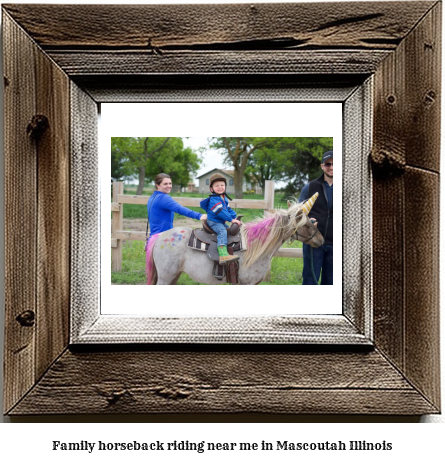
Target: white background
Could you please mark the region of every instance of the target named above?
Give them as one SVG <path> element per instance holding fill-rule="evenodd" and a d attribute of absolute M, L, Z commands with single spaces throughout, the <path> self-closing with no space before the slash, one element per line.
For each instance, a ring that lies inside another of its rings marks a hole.
<path fill-rule="evenodd" d="M 109 178 L 111 170 L 110 147 L 111 137 L 151 136 L 156 137 L 187 137 L 238 136 L 241 132 L 252 136 L 285 137 L 334 137 L 334 153 L 342 154 L 342 103 L 172 103 L 146 104 L 137 103 L 133 104 L 102 104 L 101 109 L 100 140 L 100 152 L 102 183 L 102 193 L 101 314 L 198 315 L 206 308 L 206 316 L 235 314 L 240 317 L 240 312 L 257 315 L 296 314 L 342 314 L 342 308 L 342 247 L 341 220 L 334 221 L 335 248 L 334 253 L 334 286 L 319 286 L 316 291 L 317 297 L 314 303 L 314 288 L 310 286 L 229 286 L 219 287 L 221 305 L 202 305 L 202 299 L 214 300 L 215 286 L 173 286 L 166 292 L 165 286 L 149 286 L 111 285 L 110 230 L 111 226 L 110 211 L 107 206 L 110 196 Z M 334 199 L 337 218 L 341 218 L 342 199 L 341 189 L 337 187 Z M 335 185 L 341 186 L 341 156 L 335 158 Z M 139 242 L 141 250 L 145 243 Z M 277 306 L 277 297 L 282 304 Z M 231 305 L 235 300 L 239 305 Z"/>
<path fill-rule="evenodd" d="M 257 460 L 261 463 L 317 463 L 365 464 L 424 463 L 442 463 L 444 455 L 445 419 L 443 415 L 429 415 L 420 418 L 420 422 L 435 423 L 427 425 L 416 424 L 419 418 L 357 416 L 285 417 L 259 417 L 260 424 L 243 424 L 244 416 L 200 417 L 195 424 L 161 423 L 185 421 L 174 416 L 84 417 L 63 416 L 59 417 L 31 417 L 15 419 L 12 425 L 9 417 L 2 417 L 4 424 L 0 425 L 0 460 L 4 463 L 19 463 L 44 462 L 49 465 L 54 464 L 102 463 L 102 459 L 110 464 L 128 461 L 133 465 L 155 463 L 199 463 L 204 462 L 245 464 L 249 459 Z M 183 439 L 193 440 L 220 441 L 272 441 L 279 438 L 291 441 L 355 440 L 380 441 L 384 439 L 394 444 L 393 452 L 303 453 L 289 452 L 271 455 L 263 453 L 212 454 L 189 453 L 166 457 L 159 454 L 154 455 L 131 453 L 107 453 L 103 456 L 81 452 L 51 452 L 52 440 L 71 441 L 121 441 L 136 440 L 143 441 Z M 442 343 L 442 398 L 445 402 L 444 390 L 445 355 Z M 3 359 L 3 340 L 4 322 L 3 313 L 0 323 L 0 354 Z M 441 219 L 445 218 L 445 189 L 441 189 Z M 441 257 L 441 279 L 445 268 L 443 251 Z M 443 122 L 442 118 L 442 147 L 445 147 Z M 170 0 L 170 3 L 188 3 L 184 1 Z M 86 1 L 78 0 L 70 3 L 91 3 Z M 444 334 L 444 317 L 440 326 Z M 0 229 L 1 237 L 4 241 L 3 229 Z M 4 264 L 3 247 L 0 252 Z M 254 416 L 247 421 L 259 420 Z M 0 207 L 4 216 L 3 201 Z M 251 3 L 241 0 L 237 3 Z M 315 425 L 309 422 L 322 422 Z M 217 3 L 209 0 L 205 3 Z M 105 3 L 123 3 L 118 1 Z M 3 185 L 0 194 L 3 196 Z M 58 422 L 67 423 L 61 426 Z M 45 3 L 61 3 L 57 1 Z"/>

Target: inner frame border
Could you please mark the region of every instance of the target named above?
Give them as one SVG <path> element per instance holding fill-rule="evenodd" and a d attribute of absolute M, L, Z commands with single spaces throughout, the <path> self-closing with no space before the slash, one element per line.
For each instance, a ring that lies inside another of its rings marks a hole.
<path fill-rule="evenodd" d="M 313 344 L 343 344 L 372 345 L 372 195 L 371 174 L 368 160 L 372 144 L 372 76 L 361 85 L 336 88 L 252 89 L 242 89 L 243 101 L 264 103 L 269 102 L 334 102 L 343 104 L 343 172 L 342 177 L 343 199 L 343 275 L 348 277 L 343 282 L 342 302 L 343 314 L 312 317 L 282 315 L 278 316 L 212 317 L 168 317 L 102 315 L 100 311 L 100 269 L 99 236 L 99 194 L 97 126 L 98 108 L 74 83 L 71 88 L 72 112 L 72 200 L 71 207 L 76 220 L 72 222 L 72 258 L 71 276 L 72 284 L 70 344 L 148 343 Z M 137 94 L 136 101 L 149 103 L 170 102 L 225 102 L 234 100 L 234 89 L 197 89 L 187 93 L 168 90 Z M 127 92 L 113 97 L 115 101 L 132 101 Z M 82 155 L 87 139 L 90 157 L 86 160 Z M 85 126 L 96 129 L 85 133 Z M 90 120 L 85 124 L 86 114 Z"/>

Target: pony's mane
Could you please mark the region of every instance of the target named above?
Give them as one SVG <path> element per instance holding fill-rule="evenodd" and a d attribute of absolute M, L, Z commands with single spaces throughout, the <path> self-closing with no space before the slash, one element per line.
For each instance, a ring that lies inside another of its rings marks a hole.
<path fill-rule="evenodd" d="M 243 243 L 247 248 L 243 260 L 243 266 L 248 267 L 255 263 L 260 257 L 270 255 L 276 247 L 278 241 L 282 241 L 289 238 L 297 228 L 306 223 L 308 217 L 301 208 L 303 204 L 292 200 L 288 209 L 275 209 L 271 211 L 265 211 L 264 217 L 259 217 L 248 223 L 243 224 L 241 228 L 241 232 Z"/>

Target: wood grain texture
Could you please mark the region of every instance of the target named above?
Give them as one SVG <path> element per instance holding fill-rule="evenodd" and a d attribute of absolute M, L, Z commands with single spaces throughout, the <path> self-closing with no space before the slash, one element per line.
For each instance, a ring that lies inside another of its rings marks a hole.
<path fill-rule="evenodd" d="M 291 47 L 298 48 L 345 48 L 394 49 L 415 26 L 420 18 L 428 12 L 435 2 L 411 1 L 413 2 L 324 3 L 322 14 L 318 3 L 268 4 L 164 5 L 33 5 L 7 4 L 3 6 L 44 49 L 57 48 L 73 49 L 80 47 L 87 49 L 127 48 L 151 50 L 158 53 L 168 48 L 211 47 L 218 50 L 235 44 L 239 50 L 253 48 L 270 48 L 274 50 Z"/>
<path fill-rule="evenodd" d="M 217 317 L 201 317 L 185 316 L 178 318 L 170 316 L 149 318 L 137 316 L 121 318 L 120 315 L 97 315 L 95 322 L 88 329 L 76 334 L 73 330 L 72 343 L 79 345 L 104 344 L 148 344 L 153 343 L 188 344 L 196 346 L 224 344 L 238 348 L 241 344 L 253 346 L 260 344 L 268 344 L 272 347 L 280 344 L 337 345 L 356 346 L 358 350 L 360 346 L 372 346 L 369 339 L 358 331 L 354 325 L 342 315 L 330 315 L 325 317 L 261 316 L 239 317 L 235 316 Z"/>
<path fill-rule="evenodd" d="M 37 155 L 37 209 L 38 213 L 37 236 L 38 253 L 37 258 L 37 305 L 36 376 L 40 377 L 55 358 L 57 358 L 67 345 L 69 338 L 70 286 L 70 155 L 70 109 L 69 78 L 40 50 L 36 50 L 36 86 L 38 90 L 36 98 L 36 114 L 46 116 L 49 126 L 36 141 Z"/>
<path fill-rule="evenodd" d="M 98 116 L 98 106 L 83 90 L 71 82 L 70 87 L 71 168 L 70 172 L 71 192 L 71 261 L 70 302 L 71 306 L 70 333 L 70 341 L 74 330 L 81 331 L 91 325 L 97 317 L 99 311 L 100 282 L 99 243 L 100 239 L 99 228 L 100 207 L 99 200 Z"/>
<path fill-rule="evenodd" d="M 373 151 L 371 157 L 374 164 L 373 214 L 374 250 L 374 310 L 375 341 L 378 346 L 422 393 L 433 402 L 440 406 L 438 373 L 439 369 L 438 346 L 429 342 L 438 337 L 437 329 L 439 316 L 438 293 L 439 280 L 438 265 L 438 222 L 439 212 L 438 195 L 440 155 L 440 131 L 439 124 L 440 98 L 437 89 L 440 84 L 440 32 L 441 5 L 437 4 L 393 54 L 384 61 L 376 74 Z"/>
<path fill-rule="evenodd" d="M 166 51 L 161 54 L 156 54 L 150 51 L 103 51 L 48 51 L 49 56 L 55 60 L 62 69 L 74 78 L 85 75 L 113 75 L 117 76 L 143 74 L 147 75 L 160 74 L 176 74 L 181 75 L 186 71 L 191 74 L 225 74 L 229 75 L 238 74 L 261 74 L 265 72 L 283 74 L 295 73 L 302 74 L 371 74 L 377 70 L 379 63 L 391 52 L 386 50 L 334 51 L 336 50 L 312 51 L 299 50 L 259 51 Z"/>
<path fill-rule="evenodd" d="M 372 154 L 376 161 L 383 159 L 394 169 L 401 170 L 408 164 L 439 172 L 440 149 L 437 137 L 440 131 L 441 39 L 441 6 L 439 2 L 393 53 L 384 60 L 376 74 L 375 129 L 376 138 Z"/>
<path fill-rule="evenodd" d="M 35 54 L 35 47 L 26 35 L 7 15 L 3 15 L 3 42 L 5 46 L 3 58 L 4 72 L 4 94 L 5 116 L 4 136 L 5 180 L 5 366 L 4 410 L 10 409 L 35 384 L 35 346 L 36 328 L 35 324 L 36 304 L 36 266 L 37 248 L 36 233 L 37 221 L 36 182 L 37 166 L 36 145 L 27 134 L 27 127 L 35 113 L 36 107 L 35 70 L 32 65 Z M 16 319 L 21 316 L 21 323 Z"/>
<path fill-rule="evenodd" d="M 93 98 L 100 103 L 120 102 L 226 102 L 264 102 L 265 100 L 278 102 L 311 101 L 342 102 L 346 99 L 353 89 L 363 83 L 363 75 L 349 74 L 345 75 L 289 74 L 268 74 L 266 67 L 265 74 L 256 75 L 242 74 L 233 75 L 227 74 L 221 75 L 217 74 L 151 75 L 149 79 L 143 75 L 114 75 L 74 76 L 73 80 Z"/>
<path fill-rule="evenodd" d="M 441 44 L 442 36 L 442 4 L 440 1 L 407 38 L 404 44 L 407 58 L 406 63 L 406 91 L 403 97 L 406 108 L 405 120 L 408 130 L 406 138 L 406 162 L 411 165 L 434 171 L 438 174 L 440 167 L 440 140 L 441 92 L 441 58 L 442 48 Z"/>
<path fill-rule="evenodd" d="M 404 326 L 405 322 L 404 305 L 404 276 L 403 272 L 404 252 L 404 242 L 403 187 L 403 179 L 379 180 L 373 179 L 373 278 L 374 340 L 377 346 L 392 359 L 397 366 L 404 369 Z"/>
<path fill-rule="evenodd" d="M 7 296 L 14 298 L 14 310 L 6 309 L 6 315 L 13 315 L 33 311 L 32 325 L 25 322 L 21 324 L 14 318 L 8 320 L 7 326 L 11 332 L 6 339 L 13 351 L 11 355 L 18 362 L 6 363 L 14 371 L 10 375 L 18 380 L 13 382 L 7 377 L 6 385 L 12 387 L 15 392 L 5 396 L 5 406 L 10 406 L 31 387 L 53 361 L 64 349 L 68 342 L 69 294 L 69 143 L 69 99 L 68 90 L 69 80 L 8 16 L 4 15 L 5 42 L 16 45 L 5 56 L 5 74 L 7 82 L 5 100 L 12 107 L 9 116 L 15 116 L 14 122 L 8 121 L 5 129 L 7 166 L 6 173 L 7 192 L 6 205 L 11 210 L 6 212 L 7 249 L 13 262 L 5 267 L 8 285 Z M 47 124 L 40 128 L 34 119 L 37 114 Z M 15 200 L 13 196 L 19 196 L 20 201 Z"/>
<path fill-rule="evenodd" d="M 343 105 L 343 137 L 342 172 L 346 175 L 342 176 L 342 224 L 343 232 L 342 243 L 343 257 L 342 268 L 343 290 L 342 300 L 343 306 L 343 313 L 361 334 L 365 335 L 372 340 L 372 224 L 372 190 L 371 175 L 367 157 L 371 148 L 372 140 L 371 122 L 372 114 L 373 79 L 369 78 L 350 95 Z"/>
<path fill-rule="evenodd" d="M 55 364 L 28 396 L 12 413 L 16 414 L 99 413 L 241 413 L 360 413 L 411 414 L 435 411 L 379 353 L 338 352 L 334 350 L 320 353 L 257 351 L 253 352 L 201 351 L 177 351 L 66 353 Z"/>
<path fill-rule="evenodd" d="M 406 225 L 405 240 L 406 247 L 405 260 L 405 280 L 406 306 L 405 329 L 405 362 L 407 378 L 421 391 L 437 405 L 440 405 L 440 358 L 439 346 L 431 342 L 438 340 L 440 325 L 439 316 L 440 312 L 439 299 L 440 292 L 439 285 L 439 260 L 440 256 L 439 239 L 439 203 L 440 179 L 438 174 L 415 168 L 408 167 L 405 174 L 405 221 Z"/>

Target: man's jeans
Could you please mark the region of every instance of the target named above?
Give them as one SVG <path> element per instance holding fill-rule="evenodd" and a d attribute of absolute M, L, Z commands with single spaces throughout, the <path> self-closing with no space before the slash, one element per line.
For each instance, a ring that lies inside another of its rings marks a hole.
<path fill-rule="evenodd" d="M 321 273 L 321 285 L 333 285 L 333 245 L 324 245 L 317 248 L 313 248 L 306 244 L 303 244 L 303 255 L 304 259 L 303 272 L 303 285 L 317 285 Z M 317 282 L 314 281 L 312 270 L 311 257 L 311 248 L 312 250 L 312 259 L 314 272 Z"/>
<path fill-rule="evenodd" d="M 219 223 L 211 220 L 207 220 L 207 223 L 212 230 L 217 234 L 217 245 L 218 247 L 222 245 L 228 246 L 227 245 L 227 230 L 228 228 L 224 225 L 226 224 Z"/>

